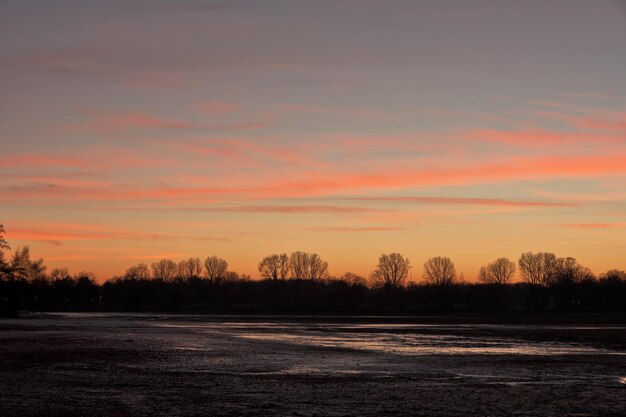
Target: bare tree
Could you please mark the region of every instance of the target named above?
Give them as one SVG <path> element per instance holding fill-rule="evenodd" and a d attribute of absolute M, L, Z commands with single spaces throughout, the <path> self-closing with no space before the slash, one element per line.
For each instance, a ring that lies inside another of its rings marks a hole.
<path fill-rule="evenodd" d="M 283 253 L 284 254 L 274 254 L 264 257 L 259 264 L 258 267 L 259 272 L 263 278 L 275 280 L 285 280 L 289 271 L 289 259 L 287 254 Z"/>
<path fill-rule="evenodd" d="M 289 260 L 289 264 L 291 272 L 291 279 L 305 279 L 308 274 L 307 267 L 308 269 L 308 253 L 297 251 L 290 254 Z"/>
<path fill-rule="evenodd" d="M 228 266 L 227 261 L 216 256 L 207 257 L 204 263 L 205 267 L 205 274 L 206 278 L 213 282 L 219 282 L 225 279 L 227 274 Z"/>
<path fill-rule="evenodd" d="M 309 274 L 308 278 L 312 280 L 320 280 L 328 277 L 328 263 L 321 258 L 318 254 L 314 253 L 309 255 Z"/>
<path fill-rule="evenodd" d="M 45 273 L 46 267 L 44 264 L 43 259 L 31 260 L 30 255 L 30 251 L 28 246 L 24 246 L 23 248 L 18 248 L 13 255 L 10 266 L 11 271 L 16 279 L 23 279 L 31 281 L 33 280 L 45 278 Z"/>
<path fill-rule="evenodd" d="M 512 277 L 516 270 L 516 266 L 515 263 L 507 258 L 502 257 L 495 260 L 494 262 L 490 263 L 486 266 L 481 267 L 479 274 L 479 279 L 486 284 L 507 284 L 511 281 Z"/>
<path fill-rule="evenodd" d="M 176 263 L 172 260 L 167 259 L 163 259 L 157 262 L 153 262 L 151 265 L 152 273 L 154 278 L 162 279 L 166 281 L 172 281 L 176 277 L 177 271 L 177 267 Z"/>
<path fill-rule="evenodd" d="M 522 276 L 527 283 L 538 285 L 547 286 L 551 284 L 553 278 L 558 265 L 557 258 L 553 253 L 543 252 L 534 253 L 530 252 L 526 252 L 521 255 L 518 262 Z"/>
<path fill-rule="evenodd" d="M 180 261 L 177 267 L 177 274 L 179 278 L 187 280 L 194 278 L 199 278 L 202 273 L 202 264 L 199 258 L 190 257 L 189 259 Z"/>
<path fill-rule="evenodd" d="M 138 264 L 128 268 L 125 273 L 124 276 L 125 279 L 132 279 L 136 280 L 149 279 L 150 277 L 150 272 L 147 264 L 143 263 Z"/>
<path fill-rule="evenodd" d="M 322 259 L 318 254 L 297 251 L 291 254 L 289 258 L 289 263 L 291 271 L 291 277 L 294 279 L 302 279 L 319 280 L 328 277 L 328 263 Z"/>
<path fill-rule="evenodd" d="M 453 284 L 456 278 L 456 272 L 454 263 L 447 257 L 433 257 L 424 264 L 424 280 L 431 284 L 442 286 Z"/>
<path fill-rule="evenodd" d="M 390 254 L 382 254 L 379 258 L 377 269 L 373 272 L 372 277 L 373 283 L 375 287 L 391 289 L 396 289 L 403 286 L 409 273 L 410 261 L 402 255 L 398 253 L 392 253 Z"/>
<path fill-rule="evenodd" d="M 0 225 L 0 252 L 4 250 L 8 250 L 10 249 L 10 245 L 8 243 L 5 239 L 3 235 L 6 233 L 3 225 L 1 223 Z"/>
<path fill-rule="evenodd" d="M 51 281 L 60 281 L 71 277 L 71 276 L 68 269 L 66 268 L 55 268 L 50 272 L 49 277 Z"/>

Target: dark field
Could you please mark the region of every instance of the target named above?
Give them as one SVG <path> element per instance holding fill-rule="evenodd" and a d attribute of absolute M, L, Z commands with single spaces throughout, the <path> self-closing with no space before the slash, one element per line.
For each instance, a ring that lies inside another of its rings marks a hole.
<path fill-rule="evenodd" d="M 507 324 L 489 324 L 482 318 L 320 317 L 281 318 L 273 317 L 104 314 L 63 314 L 55 315 L 27 315 L 20 319 L 0 319 L 0 416 L 65 415 L 247 415 L 298 416 L 329 415 L 344 416 L 421 415 L 432 416 L 539 415 L 626 415 L 626 325 L 617 317 L 609 325 L 605 319 L 563 321 Z"/>

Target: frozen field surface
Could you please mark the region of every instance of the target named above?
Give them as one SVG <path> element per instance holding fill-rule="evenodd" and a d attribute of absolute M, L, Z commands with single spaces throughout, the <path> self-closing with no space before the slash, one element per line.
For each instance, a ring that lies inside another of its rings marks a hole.
<path fill-rule="evenodd" d="M 445 416 L 531 415 L 626 416 L 626 324 L 491 324 L 450 319 L 386 317 L 312 317 L 167 315 L 157 314 L 29 314 L 19 319 L 0 319 L 0 416 L 98 416 L 177 415 L 366 416 L 406 415 Z"/>

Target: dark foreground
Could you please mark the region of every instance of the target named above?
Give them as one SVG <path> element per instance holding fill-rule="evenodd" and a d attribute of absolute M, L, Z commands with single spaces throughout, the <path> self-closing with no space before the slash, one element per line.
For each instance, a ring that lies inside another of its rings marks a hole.
<path fill-rule="evenodd" d="M 231 415 L 311 416 L 316 415 L 359 416 L 410 415 L 441 416 L 529 415 L 626 416 L 626 324 L 483 324 L 449 319 L 363 318 L 311 318 L 174 316 L 158 315 L 66 314 L 62 315 L 28 315 L 20 319 L 0 319 L 0 416 L 40 416 Z"/>

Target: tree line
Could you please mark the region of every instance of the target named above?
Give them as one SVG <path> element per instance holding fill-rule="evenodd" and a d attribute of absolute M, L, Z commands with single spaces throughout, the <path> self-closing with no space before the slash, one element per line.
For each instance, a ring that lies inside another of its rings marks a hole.
<path fill-rule="evenodd" d="M 481 267 L 478 274 L 479 283 L 467 283 L 457 272 L 453 261 L 447 257 L 432 257 L 422 265 L 422 281 L 418 283 L 407 280 L 412 267 L 409 259 L 398 253 L 382 254 L 369 278 L 348 272 L 339 277 L 330 277 L 328 263 L 317 254 L 299 251 L 265 256 L 257 265 L 261 280 L 252 280 L 250 276 L 229 270 L 227 260 L 212 255 L 203 260 L 193 257 L 179 261 L 164 259 L 148 264 L 142 263 L 129 267 L 123 275 L 111 278 L 102 284 L 96 283 L 94 275 L 88 272 L 71 275 L 66 268 L 55 268 L 48 272 L 42 259 L 33 259 L 27 246 L 16 249 L 9 259 L 4 253 L 10 248 L 3 236 L 4 228 L 0 224 L 0 311 L 11 312 L 20 309 L 49 310 L 147 310 L 268 311 L 336 311 L 340 312 L 397 311 L 409 312 L 434 311 L 626 311 L 626 272 L 614 269 L 597 277 L 571 257 L 560 258 L 549 252 L 524 252 L 517 262 L 501 257 Z M 512 283 L 513 276 L 519 270 L 522 282 Z"/>

